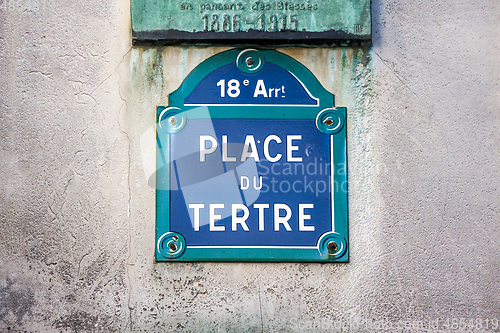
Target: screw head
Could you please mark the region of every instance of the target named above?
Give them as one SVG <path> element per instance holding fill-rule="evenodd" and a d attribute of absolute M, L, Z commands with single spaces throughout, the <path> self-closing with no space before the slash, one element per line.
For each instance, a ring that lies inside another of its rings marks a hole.
<path fill-rule="evenodd" d="M 329 251 L 332 252 L 336 252 L 338 250 L 338 246 L 334 241 L 330 241 L 327 245 Z"/>
<path fill-rule="evenodd" d="M 328 126 L 332 126 L 334 123 L 334 121 L 329 117 L 325 119 L 324 119 L 323 123 Z"/>
<path fill-rule="evenodd" d="M 175 125 L 177 121 L 174 116 L 172 116 L 169 118 L 169 122 L 171 125 Z"/>
<path fill-rule="evenodd" d="M 254 64 L 254 60 L 253 59 L 249 57 L 249 58 L 246 59 L 246 63 L 248 66 L 252 66 Z"/>
<path fill-rule="evenodd" d="M 169 245 L 171 252 L 175 252 L 177 249 L 177 245 L 173 243 L 172 243 Z"/>

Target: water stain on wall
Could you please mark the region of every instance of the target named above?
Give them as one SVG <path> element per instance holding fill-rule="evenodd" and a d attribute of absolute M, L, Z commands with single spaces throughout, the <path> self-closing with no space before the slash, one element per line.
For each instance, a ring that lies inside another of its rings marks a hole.
<path fill-rule="evenodd" d="M 6 287 L 0 286 L 0 321 L 8 325 L 17 324 L 21 323 L 24 317 L 32 313 L 32 309 L 35 303 L 34 294 L 30 288 L 20 289 L 18 288 L 12 279 L 6 278 Z"/>

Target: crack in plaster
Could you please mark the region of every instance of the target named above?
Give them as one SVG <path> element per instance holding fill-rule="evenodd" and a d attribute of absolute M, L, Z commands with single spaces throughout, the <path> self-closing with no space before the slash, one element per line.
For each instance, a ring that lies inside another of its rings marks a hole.
<path fill-rule="evenodd" d="M 128 196 L 128 212 L 127 216 L 128 220 L 128 251 L 126 267 L 126 273 L 128 285 L 128 296 L 127 305 L 129 313 L 130 330 L 132 330 L 132 320 L 131 293 L 132 287 L 129 268 L 129 261 L 132 255 L 130 250 L 132 241 L 131 234 L 130 214 L 131 192 L 130 176 L 131 172 L 131 139 L 126 131 L 122 127 L 120 121 L 120 116 L 124 107 L 127 109 L 127 100 L 122 96 L 121 89 L 122 88 L 120 83 L 121 77 L 118 71 L 125 58 L 131 51 L 133 47 L 130 47 L 110 74 L 95 87 L 89 94 L 85 93 L 87 95 L 91 97 L 95 102 L 95 98 L 92 95 L 108 80 L 116 73 L 118 76 L 117 83 L 119 96 L 123 103 L 120 107 L 117 118 L 118 127 L 120 132 L 126 136 L 128 143 L 128 172 L 127 176 Z M 102 165 L 103 165 L 107 162 L 105 161 Z M 127 329 L 129 324 L 127 323 Z"/>
<path fill-rule="evenodd" d="M 420 100 L 421 98 L 405 83 L 396 73 L 393 68 L 391 68 L 381 56 L 375 51 L 373 51 L 387 68 L 391 71 L 398 80 L 412 93 Z"/>
<path fill-rule="evenodd" d="M 90 92 L 90 96 L 91 95 L 105 82 L 115 73 L 117 73 L 119 77 L 119 75 L 117 71 L 123 62 L 124 58 L 131 52 L 132 48 L 133 47 L 130 47 L 127 52 L 123 55 L 121 60 L 117 65 L 114 70 L 110 73 L 110 75 L 106 77 L 103 81 L 101 81 L 95 89 Z M 121 93 L 119 90 L 120 98 L 126 103 L 122 96 L 121 97 Z M 120 84 L 118 79 L 118 85 L 120 89 Z"/>
<path fill-rule="evenodd" d="M 81 264 L 85 257 L 86 257 L 92 253 L 93 249 L 92 246 L 90 250 L 90 251 L 83 255 L 79 262 L 78 267 L 78 276 L 82 275 L 81 274 Z"/>
<path fill-rule="evenodd" d="M 131 190 L 132 192 L 130 183 L 131 181 L 130 177 L 131 169 L 131 140 L 127 132 L 121 128 L 120 120 L 120 116 L 123 106 L 127 107 L 126 100 L 122 97 L 120 91 L 120 98 L 122 99 L 123 103 L 118 114 L 118 123 L 120 131 L 126 136 L 128 143 L 128 178 L 127 182 L 128 188 L 128 209 L 127 213 L 128 223 L 128 237 L 129 235 L 128 244 L 128 252 L 126 265 L 126 269 L 129 292 L 127 304 L 129 311 L 130 329 L 132 329 L 132 310 L 131 303 L 132 287 L 129 268 L 130 264 L 130 259 L 132 255 L 131 248 L 132 239 L 131 232 L 132 234 L 130 218 Z M 118 83 L 120 90 L 120 84 Z"/>
<path fill-rule="evenodd" d="M 132 330 L 132 320 L 131 293 L 132 287 L 129 268 L 129 261 L 131 257 L 131 245 L 132 241 L 131 234 L 130 213 L 131 193 L 130 175 L 131 173 L 131 144 L 132 142 L 126 130 L 122 129 L 120 121 L 120 116 L 124 107 L 127 109 L 127 102 L 122 95 L 121 90 L 121 85 L 120 83 L 121 77 L 118 71 L 125 58 L 131 51 L 132 47 L 131 46 L 122 57 L 120 61 L 112 72 L 91 91 L 88 95 L 95 101 L 95 99 L 92 95 L 108 80 L 116 73 L 118 76 L 117 83 L 119 96 L 123 103 L 120 107 L 118 114 L 117 120 L 119 131 L 126 136 L 128 143 L 128 172 L 127 176 L 128 194 L 128 212 L 127 216 L 128 220 L 128 251 L 126 267 L 126 273 L 128 285 L 128 296 L 127 305 L 129 313 L 130 330 Z M 127 329 L 129 324 L 127 323 Z"/>
<path fill-rule="evenodd" d="M 264 332 L 263 325 L 263 315 L 262 308 L 261 293 L 260 284 L 258 284 L 259 294 L 259 305 L 260 311 L 261 327 L 261 332 Z"/>
<path fill-rule="evenodd" d="M 128 51 L 124 54 L 120 62 L 117 66 L 113 72 L 108 78 L 116 72 L 118 76 L 117 82 L 119 95 L 123 103 L 118 113 L 118 119 L 117 119 L 119 130 L 126 136 L 128 143 L 128 177 L 127 181 L 128 189 L 128 209 L 127 213 L 128 223 L 128 250 L 126 265 L 126 271 L 128 286 L 128 294 L 127 305 L 129 312 L 129 316 L 130 330 L 132 330 L 132 313 L 133 307 L 131 306 L 132 286 L 129 267 L 130 265 L 130 259 L 132 255 L 131 248 L 132 241 L 131 230 L 130 212 L 131 202 L 131 195 L 132 191 L 130 182 L 131 182 L 130 176 L 132 167 L 131 162 L 131 146 L 132 142 L 127 132 L 122 127 L 120 121 L 120 116 L 122 112 L 123 107 L 125 106 L 125 111 L 127 108 L 127 103 L 126 99 L 122 96 L 121 91 L 121 85 L 120 83 L 121 77 L 117 70 L 123 62 L 125 58 L 131 51 L 133 47 L 130 47 Z M 128 327 L 128 322 L 126 327 Z"/>
<path fill-rule="evenodd" d="M 264 332 L 263 323 L 263 319 L 262 304 L 261 295 L 260 282 L 257 282 L 257 283 L 259 294 L 258 293 L 259 299 L 259 306 L 260 314 L 261 328 L 261 332 Z M 264 267 L 257 275 L 254 280 L 255 281 L 260 281 L 259 278 L 259 277 L 266 269 L 266 267 Z"/>

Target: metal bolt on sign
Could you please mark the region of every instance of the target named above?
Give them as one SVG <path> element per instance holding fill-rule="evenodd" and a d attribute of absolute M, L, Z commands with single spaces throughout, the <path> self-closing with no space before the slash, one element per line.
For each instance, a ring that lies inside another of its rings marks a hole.
<path fill-rule="evenodd" d="M 336 252 L 338 250 L 338 246 L 335 242 L 331 241 L 330 241 L 327 246 L 330 252 Z"/>
<path fill-rule="evenodd" d="M 334 124 L 334 121 L 329 117 L 323 121 L 324 124 L 328 126 L 330 126 Z"/>

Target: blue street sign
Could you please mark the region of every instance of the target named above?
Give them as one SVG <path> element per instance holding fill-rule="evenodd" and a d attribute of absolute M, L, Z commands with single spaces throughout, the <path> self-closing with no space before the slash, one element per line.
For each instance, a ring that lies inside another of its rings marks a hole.
<path fill-rule="evenodd" d="M 216 55 L 202 63 L 191 72 L 179 89 L 171 94 L 169 107 L 158 107 L 157 148 L 156 261 L 289 261 L 348 262 L 347 176 L 346 153 L 346 108 L 334 107 L 334 96 L 325 91 L 309 70 L 288 56 L 271 50 L 233 49 Z"/>

